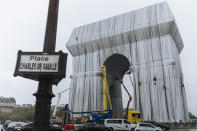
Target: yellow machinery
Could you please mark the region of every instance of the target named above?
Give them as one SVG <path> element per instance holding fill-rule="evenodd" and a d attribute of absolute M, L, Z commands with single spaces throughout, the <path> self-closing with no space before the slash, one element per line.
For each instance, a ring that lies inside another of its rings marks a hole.
<path fill-rule="evenodd" d="M 135 123 L 140 123 L 142 120 L 141 116 L 141 112 L 139 111 L 132 110 L 128 110 L 128 114 L 127 117 L 130 122 Z"/>
<path fill-rule="evenodd" d="M 95 122 L 99 123 L 101 119 L 113 118 L 112 117 L 112 107 L 111 100 L 109 92 L 109 90 L 107 82 L 106 67 L 104 66 L 102 66 L 103 80 L 103 111 L 102 111 L 99 113 L 93 113 L 92 116 L 94 119 L 98 119 L 96 120 L 92 120 Z M 129 105 L 132 99 L 132 98 L 130 94 L 122 82 L 121 80 L 121 83 L 130 97 L 130 99 L 129 99 L 126 111 L 126 117 L 130 122 L 135 123 L 140 123 L 142 121 L 141 116 L 141 112 L 138 111 L 128 110 Z M 109 104 L 109 110 L 108 107 L 108 102 Z"/>
<path fill-rule="evenodd" d="M 108 84 L 107 84 L 106 67 L 104 66 L 102 66 L 103 82 L 103 107 L 102 105 L 103 111 L 98 111 L 82 112 L 73 112 L 69 109 L 68 105 L 65 106 L 65 110 L 68 112 L 72 113 L 73 114 L 91 114 L 87 116 L 89 117 L 84 118 L 86 117 L 81 118 L 80 121 L 82 123 L 90 122 L 91 123 L 99 123 L 99 124 L 103 123 L 104 118 L 105 119 L 112 118 L 112 107 L 111 100 L 109 92 Z M 108 107 L 108 102 L 109 104 L 109 110 Z"/>
<path fill-rule="evenodd" d="M 109 90 L 107 82 L 106 67 L 107 66 L 102 66 L 103 80 L 103 109 L 104 111 L 107 110 L 107 99 L 108 101 L 110 110 L 112 110 L 111 98 L 110 97 Z"/>
<path fill-rule="evenodd" d="M 109 92 L 108 84 L 107 83 L 106 68 L 105 66 L 102 66 L 103 80 L 103 111 L 101 111 L 91 112 L 91 119 L 88 120 L 88 122 L 93 123 L 99 123 L 99 124 L 103 123 L 104 119 L 107 119 L 112 118 L 112 107 L 111 100 Z M 108 107 L 108 102 L 109 104 L 109 110 Z"/>
<path fill-rule="evenodd" d="M 130 122 L 135 123 L 140 123 L 142 120 L 141 116 L 141 112 L 140 111 L 130 110 L 129 109 L 129 105 L 132 99 L 132 96 L 131 95 L 123 83 L 123 82 L 121 79 L 120 82 L 129 96 L 129 98 L 127 106 L 125 113 L 125 118 L 129 120 Z M 130 79 L 131 81 L 131 78 Z M 131 82 L 132 84 L 132 81 Z"/>

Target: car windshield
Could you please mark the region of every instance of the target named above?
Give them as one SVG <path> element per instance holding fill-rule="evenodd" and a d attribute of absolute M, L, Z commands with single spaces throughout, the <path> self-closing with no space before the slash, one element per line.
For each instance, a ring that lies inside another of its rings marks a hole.
<path fill-rule="evenodd" d="M 26 126 L 30 126 L 31 127 L 32 126 L 33 128 L 33 123 L 32 122 L 30 123 L 25 124 Z"/>
<path fill-rule="evenodd" d="M 154 120 L 152 124 L 160 125 L 161 124 L 155 121 Z"/>
<path fill-rule="evenodd" d="M 155 121 L 144 121 L 144 123 L 150 123 L 156 126 L 161 124 Z"/>
<path fill-rule="evenodd" d="M 15 125 L 15 122 L 13 122 L 9 124 L 8 127 L 11 127 Z"/>
<path fill-rule="evenodd" d="M 96 126 L 96 124 L 92 123 L 88 123 L 83 125 L 84 126 L 91 126 L 89 127 L 93 126 Z"/>
<path fill-rule="evenodd" d="M 138 114 L 132 114 L 133 117 L 137 118 L 141 118 L 141 114 L 137 113 Z"/>
<path fill-rule="evenodd" d="M 25 125 L 25 123 L 16 123 L 15 125 L 16 127 L 20 127 Z"/>
<path fill-rule="evenodd" d="M 154 128 L 154 126 L 150 124 L 140 124 L 139 126 L 143 127 L 147 127 Z"/>

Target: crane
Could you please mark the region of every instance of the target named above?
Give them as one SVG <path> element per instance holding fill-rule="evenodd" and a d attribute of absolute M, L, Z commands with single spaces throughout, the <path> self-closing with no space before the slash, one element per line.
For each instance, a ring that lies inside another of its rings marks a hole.
<path fill-rule="evenodd" d="M 127 93 L 129 97 L 129 99 L 127 105 L 125 114 L 125 118 L 127 118 L 128 114 L 128 110 L 130 103 L 132 99 L 132 96 L 131 95 L 123 83 L 123 81 L 121 79 L 120 82 L 124 88 Z"/>
<path fill-rule="evenodd" d="M 103 80 L 103 110 L 107 110 L 107 99 L 109 104 L 110 110 L 112 110 L 111 98 L 110 97 L 109 90 L 107 82 L 106 67 L 107 66 L 102 66 Z"/>
<path fill-rule="evenodd" d="M 62 91 L 57 94 L 58 95 L 58 99 L 56 104 L 55 107 L 55 108 L 52 115 L 52 119 L 54 119 L 57 111 L 57 107 L 58 107 L 61 96 L 61 94 L 71 89 L 69 88 L 67 89 L 66 89 Z"/>
<path fill-rule="evenodd" d="M 126 109 L 125 114 L 125 116 L 123 116 L 131 122 L 134 123 L 140 123 L 142 121 L 141 117 L 141 113 L 140 111 L 130 110 L 129 111 L 129 106 L 132 99 L 132 97 L 128 90 L 127 89 L 125 85 L 124 85 L 122 80 L 120 80 L 121 85 L 123 86 L 129 97 L 129 98 Z M 134 86 L 134 85 L 131 78 L 130 74 L 135 71 L 134 67 L 130 67 L 128 71 L 125 73 L 128 74 L 132 85 L 133 88 Z"/>
<path fill-rule="evenodd" d="M 124 85 L 122 80 L 119 80 L 122 86 L 123 86 L 129 97 L 129 99 L 127 105 L 125 114 L 125 118 L 127 118 L 128 114 L 128 111 L 130 103 L 132 99 L 132 97 L 128 90 L 127 89 L 125 85 Z M 135 71 L 135 67 L 134 66 L 130 66 L 129 69 L 125 74 L 128 74 L 133 88 L 134 86 L 134 85 L 132 81 L 132 79 L 130 75 L 131 74 Z"/>

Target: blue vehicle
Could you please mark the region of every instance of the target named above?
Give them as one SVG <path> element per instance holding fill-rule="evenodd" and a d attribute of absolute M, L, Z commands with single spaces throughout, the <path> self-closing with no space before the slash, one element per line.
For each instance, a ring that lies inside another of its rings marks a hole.
<path fill-rule="evenodd" d="M 98 111 L 84 112 L 73 112 L 69 109 L 69 105 L 67 104 L 66 103 L 65 108 L 66 112 L 68 112 L 72 114 L 88 114 L 90 117 L 90 119 L 86 122 L 90 123 L 94 123 L 103 124 L 105 118 L 106 119 L 112 118 L 112 110 Z"/>
<path fill-rule="evenodd" d="M 103 124 L 104 123 L 104 119 L 107 119 L 112 118 L 112 111 L 110 110 L 105 110 L 107 111 L 93 112 L 91 115 L 92 120 L 91 118 L 88 122 L 90 123 L 94 123 Z"/>
<path fill-rule="evenodd" d="M 104 124 L 102 123 L 104 123 L 104 119 L 107 119 L 112 118 L 112 105 L 110 96 L 109 91 L 108 85 L 107 83 L 106 68 L 105 66 L 102 66 L 103 82 L 103 111 L 99 111 L 83 112 L 73 112 L 69 109 L 69 105 L 67 104 L 65 107 L 65 109 L 66 111 L 71 113 L 72 114 L 90 114 L 91 119 L 86 122 L 92 123 Z M 108 103 L 110 108 L 108 111 Z"/>

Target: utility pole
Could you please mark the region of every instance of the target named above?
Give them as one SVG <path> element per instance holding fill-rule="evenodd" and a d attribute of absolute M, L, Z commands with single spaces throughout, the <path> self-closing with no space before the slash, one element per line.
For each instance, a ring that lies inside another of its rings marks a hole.
<path fill-rule="evenodd" d="M 52 90 L 52 78 L 45 76 L 47 77 L 43 77 L 39 78 L 38 90 L 37 91 L 34 95 L 36 98 L 36 104 L 34 116 L 34 131 L 49 131 L 49 126 L 51 102 L 52 97 L 54 97 Z M 46 53 L 54 53 L 55 51 L 56 40 L 57 24 L 58 16 L 59 0 L 50 0 L 49 5 L 48 11 L 48 15 L 46 27 L 45 38 L 43 49 L 43 52 Z"/>

